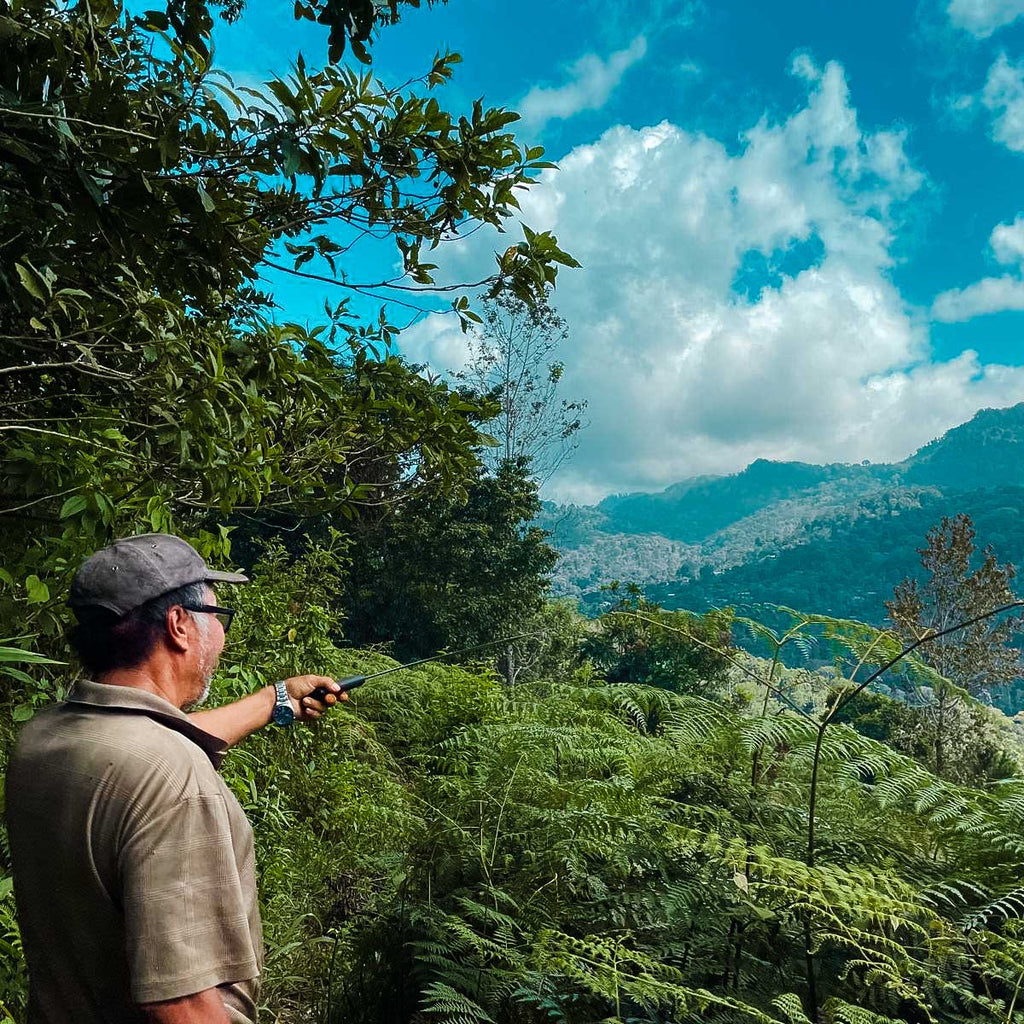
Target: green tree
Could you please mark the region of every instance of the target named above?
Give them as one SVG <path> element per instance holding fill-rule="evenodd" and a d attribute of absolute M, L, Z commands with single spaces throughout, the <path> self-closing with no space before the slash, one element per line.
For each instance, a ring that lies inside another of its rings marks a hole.
<path fill-rule="evenodd" d="M 366 517 L 354 525 L 351 535 L 352 564 L 344 598 L 347 638 L 359 645 L 390 643 L 395 656 L 403 660 L 497 640 L 503 635 L 528 631 L 542 607 L 548 576 L 558 556 L 545 542 L 545 532 L 529 524 L 540 510 L 536 487 L 523 463 L 505 463 L 493 476 L 480 469 L 464 500 L 434 490 L 418 493 L 373 521 Z"/>
<path fill-rule="evenodd" d="M 494 472 L 505 461 L 527 460 L 532 474 L 543 484 L 577 448 L 587 401 L 558 398 L 564 365 L 556 356 L 569 337 L 567 324 L 545 298 L 529 302 L 506 292 L 484 301 L 481 312 L 482 323 L 469 331 L 470 361 L 455 377 L 470 387 L 470 394 L 484 394 L 498 402 L 499 412 L 487 426 L 497 442 L 495 448 L 483 451 L 483 460 Z"/>
<path fill-rule="evenodd" d="M 1020 753 L 1013 741 L 1009 725 L 1003 715 L 972 700 L 964 700 L 945 709 L 943 741 L 944 767 L 946 776 L 958 782 L 980 786 L 1011 778 L 1021 773 Z M 904 699 L 866 691 L 849 702 L 836 717 L 836 722 L 846 722 L 863 735 L 882 741 L 895 750 L 912 757 L 929 766 L 934 764 L 937 744 L 939 720 L 929 707 L 909 704 Z"/>
<path fill-rule="evenodd" d="M 370 64 L 371 56 L 369 46 L 375 29 L 399 23 L 405 6 L 420 7 L 422 0 L 325 0 L 306 0 L 294 8 L 295 17 L 313 21 L 329 27 L 328 54 L 331 61 L 336 62 L 346 53 L 346 43 L 359 61 Z M 236 21 L 247 5 L 245 0 L 211 0 L 210 7 L 219 8 L 221 17 L 228 22 Z M 168 14 L 175 13 L 182 31 L 191 7 L 176 0 L 169 5 Z M 427 0 L 429 7 L 448 0 Z M 201 5 L 193 4 L 190 10 L 194 11 Z"/>
<path fill-rule="evenodd" d="M 86 0 L 71 8 L 45 0 L 0 7 L 0 254 L 0 511 L 4 548 L 0 620 L 56 629 L 51 606 L 83 553 L 112 535 L 142 528 L 184 530 L 210 555 L 226 553 L 225 521 L 231 513 L 297 520 L 318 513 L 346 514 L 391 501 L 399 480 L 458 490 L 474 470 L 481 406 L 424 379 L 387 351 L 395 331 L 385 309 L 363 321 L 367 301 L 426 302 L 436 285 L 420 249 L 444 245 L 481 222 L 499 226 L 517 212 L 515 195 L 545 166 L 540 149 L 522 150 L 508 130 L 517 115 L 477 103 L 464 118 L 445 110 L 433 93 L 449 79 L 456 55 L 439 56 L 419 81 L 397 89 L 344 67 L 309 68 L 298 58 L 290 78 L 271 81 L 263 92 L 239 89 L 209 64 L 209 11 L 196 1 L 136 17 L 108 0 Z M 554 281 L 558 265 L 573 264 L 549 235 L 524 228 L 524 240 L 507 248 L 480 286 L 538 298 Z M 317 328 L 271 322 L 272 299 L 257 286 L 261 267 L 326 279 L 340 296 Z M 393 247 L 402 268 L 388 280 L 363 280 L 352 267 L 366 243 Z M 467 299 L 453 299 L 451 314 L 473 322 Z"/>
<path fill-rule="evenodd" d="M 1011 586 L 1016 573 L 1013 565 L 1000 565 L 991 547 L 985 549 L 980 565 L 975 567 L 975 530 L 969 515 L 946 517 L 928 532 L 925 547 L 918 550 L 926 576 L 923 582 L 909 576 L 896 586 L 893 599 L 885 605 L 896 632 L 908 643 L 1015 601 Z M 1020 617 L 1007 617 L 997 620 L 987 618 L 957 632 L 942 636 L 922 647 L 920 658 L 953 686 L 938 684 L 933 690 L 929 712 L 934 719 L 934 766 L 940 776 L 949 770 L 950 749 L 969 742 L 963 728 L 972 726 L 972 716 L 961 713 L 965 693 L 975 698 L 1006 685 L 1021 676 L 1020 651 L 1010 643 L 1024 622 Z"/>
<path fill-rule="evenodd" d="M 585 675 L 591 668 L 582 654 L 583 643 L 592 623 L 577 611 L 575 601 L 546 599 L 540 608 L 523 621 L 522 626 L 526 635 L 505 645 L 499 652 L 498 667 L 508 684 L 513 685 L 541 680 L 569 680 L 582 671 Z"/>
<path fill-rule="evenodd" d="M 584 640 L 583 652 L 593 663 L 597 671 L 610 683 L 628 683 L 659 687 L 680 693 L 708 695 L 716 693 L 725 680 L 730 663 L 732 613 L 728 610 L 709 612 L 702 616 L 684 612 L 669 612 L 634 595 L 621 601 L 616 608 L 599 617 L 600 628 Z"/>

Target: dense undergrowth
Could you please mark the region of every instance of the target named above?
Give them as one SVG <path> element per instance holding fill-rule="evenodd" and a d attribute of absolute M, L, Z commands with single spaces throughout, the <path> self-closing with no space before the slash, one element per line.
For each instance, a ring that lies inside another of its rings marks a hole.
<path fill-rule="evenodd" d="M 280 1019 L 380 1021 L 803 1019 L 813 999 L 823 1020 L 1012 1020 L 1021 970 L 1016 925 L 1024 786 L 1010 781 L 989 794 L 942 783 L 914 762 L 842 725 L 832 728 L 824 752 L 816 867 L 805 864 L 807 796 L 814 735 L 806 721 L 770 700 L 767 715 L 754 714 L 743 685 L 712 700 L 646 687 L 604 684 L 581 671 L 574 680 L 532 683 L 509 690 L 487 673 L 435 666 L 383 678 L 314 732 L 262 736 L 233 759 L 228 775 L 257 826 L 271 949 L 266 1001 Z M 330 665 L 337 673 L 379 666 L 381 657 L 337 653 Z M 756 783 L 750 784 L 755 751 L 763 758 Z"/>
<path fill-rule="evenodd" d="M 348 649 L 362 613 L 404 652 L 513 633 L 541 622 L 559 626 L 558 643 L 503 651 L 509 687 L 489 666 L 429 666 L 380 678 L 312 729 L 264 730 L 232 752 L 224 772 L 255 827 L 267 945 L 263 1019 L 324 1024 L 668 1024 L 675 1021 L 982 1022 L 1020 1019 L 1024 775 L 982 710 L 961 692 L 942 729 L 958 728 L 942 779 L 930 773 L 922 717 L 866 700 L 843 722 L 844 676 L 823 671 L 794 677 L 726 653 L 731 615 L 604 619 L 584 627 L 569 607 L 540 606 L 549 559 L 524 524 L 536 514 L 524 465 L 483 480 L 477 471 L 495 396 L 455 392 L 394 356 L 386 308 L 368 322 L 343 297 L 318 326 L 281 323 L 259 280 L 267 258 L 313 268 L 358 295 L 365 268 L 326 233 L 330 228 L 391 244 L 404 276 L 429 292 L 434 268 L 419 257 L 484 226 L 519 220 L 517 194 L 548 166 L 539 146 L 520 146 L 508 129 L 516 114 L 476 104 L 470 120 L 442 89 L 459 57 L 441 53 L 403 87 L 335 65 L 350 3 L 322 5 L 336 25 L 323 67 L 297 60 L 289 77 L 238 95 L 208 60 L 212 17 L 203 2 L 135 17 L 115 2 L 1 4 L 1 183 L 0 356 L 0 776 L 18 724 L 66 692 L 75 669 L 42 660 L 66 658 L 66 589 L 81 558 L 119 535 L 166 529 L 190 538 L 213 563 L 269 542 L 273 551 L 230 603 L 240 610 L 213 694 L 225 701 L 293 672 L 361 672 L 391 663 L 382 652 Z M 577 265 L 548 232 L 524 227 L 483 283 L 533 302 L 548 294 L 560 267 Z M 0 1020 L 23 1022 L 28 985 L 15 923 L 6 838 L 0 833 Z M 851 623 L 807 619 L 865 666 L 895 641 Z M 478 319 L 460 295 L 450 310 L 465 327 Z M 321 4 L 296 4 L 295 17 L 314 18 Z M 400 3 L 369 6 L 394 19 Z"/>
<path fill-rule="evenodd" d="M 824 706 L 835 685 L 825 674 L 805 674 L 799 691 L 768 693 L 744 670 L 702 696 L 603 681 L 583 660 L 570 676 L 508 687 L 490 670 L 431 665 L 378 679 L 312 729 L 264 730 L 231 753 L 225 773 L 255 827 L 268 948 L 263 1010 L 270 1021 L 445 1022 L 747 1020 L 797 1022 L 809 1015 L 837 1022 L 1015 1020 L 1024 949 L 1018 937 L 1024 840 L 1024 782 L 1012 776 L 982 790 L 943 782 L 911 758 L 838 722 L 827 729 L 819 770 L 814 867 L 807 864 L 808 798 L 816 729 L 805 711 Z M 238 596 L 240 635 L 226 650 L 215 699 L 248 692 L 271 674 L 303 668 L 345 674 L 394 664 L 383 653 L 338 649 L 327 639 L 338 625 L 327 606 L 329 576 L 314 559 L 286 574 L 266 571 Z M 3 899 L 4 950 L 0 999 L 19 1021 L 25 994 L 9 897 Z"/>

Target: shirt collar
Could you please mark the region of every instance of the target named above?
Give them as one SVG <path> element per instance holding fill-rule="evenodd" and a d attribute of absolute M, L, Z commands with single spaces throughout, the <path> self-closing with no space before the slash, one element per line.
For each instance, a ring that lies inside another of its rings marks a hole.
<path fill-rule="evenodd" d="M 200 747 L 208 757 L 215 768 L 219 769 L 229 746 L 221 739 L 201 729 L 192 722 L 185 713 L 163 698 L 153 693 L 132 686 L 103 684 L 80 678 L 66 698 L 67 703 L 108 710 L 143 714 L 180 733 Z"/>

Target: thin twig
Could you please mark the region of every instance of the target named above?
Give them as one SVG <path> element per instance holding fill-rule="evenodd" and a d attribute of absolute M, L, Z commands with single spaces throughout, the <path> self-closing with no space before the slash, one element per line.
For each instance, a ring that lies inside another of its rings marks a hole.
<path fill-rule="evenodd" d="M 9 108 L 0 108 L 0 114 L 5 114 L 36 119 L 60 121 L 70 123 L 80 124 L 89 127 L 153 141 L 159 141 L 158 137 L 135 131 L 102 124 L 71 116 L 23 111 Z"/>

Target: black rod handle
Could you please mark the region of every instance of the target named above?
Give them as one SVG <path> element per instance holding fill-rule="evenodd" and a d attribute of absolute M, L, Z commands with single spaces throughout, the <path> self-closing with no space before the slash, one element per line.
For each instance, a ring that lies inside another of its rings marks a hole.
<path fill-rule="evenodd" d="M 363 675 L 355 675 L 336 680 L 340 688 L 340 693 L 346 693 L 364 684 L 367 677 Z M 324 687 L 317 687 L 306 695 L 316 700 L 323 702 L 328 695 L 338 695 L 335 691 L 331 691 Z"/>

